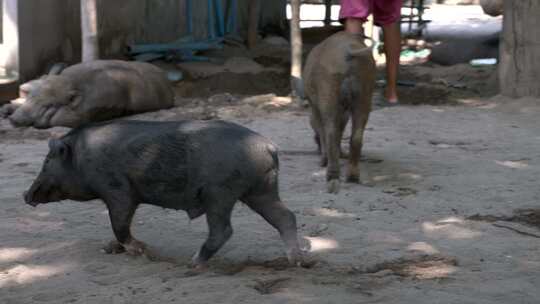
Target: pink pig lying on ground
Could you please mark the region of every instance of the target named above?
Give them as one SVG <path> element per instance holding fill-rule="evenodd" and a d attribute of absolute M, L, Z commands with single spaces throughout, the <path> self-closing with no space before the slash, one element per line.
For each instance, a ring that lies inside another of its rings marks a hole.
<path fill-rule="evenodd" d="M 115 60 L 97 60 L 74 65 L 65 69 L 58 75 L 46 75 L 21 86 L 21 91 L 26 91 L 26 100 L 8 117 L 12 124 L 17 127 L 32 126 L 38 128 L 48 128 L 56 126 L 61 126 L 73 128 L 92 122 L 102 121 L 132 114 L 169 108 L 174 105 L 174 94 L 164 71 L 153 65 L 146 63 Z"/>

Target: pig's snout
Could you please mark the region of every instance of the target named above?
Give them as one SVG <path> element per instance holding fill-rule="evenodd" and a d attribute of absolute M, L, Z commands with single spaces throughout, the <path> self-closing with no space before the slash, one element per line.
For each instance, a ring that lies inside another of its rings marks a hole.
<path fill-rule="evenodd" d="M 32 124 L 31 119 L 24 114 L 20 114 L 19 111 L 15 111 L 15 112 L 11 114 L 8 118 L 9 121 L 12 126 L 17 127 L 24 127 L 31 126 Z"/>
<path fill-rule="evenodd" d="M 35 201 L 33 201 L 30 197 L 27 190 L 26 192 L 25 190 L 24 194 L 24 198 L 26 203 L 27 204 L 33 207 L 36 207 L 39 203 Z"/>
<path fill-rule="evenodd" d="M 36 207 L 38 203 L 37 202 L 33 202 L 30 197 L 29 195 L 29 191 L 25 191 L 24 194 L 24 199 L 26 203 L 26 204 L 31 205 L 31 206 Z"/>
<path fill-rule="evenodd" d="M 24 192 L 23 196 L 24 196 L 25 203 L 34 207 L 35 207 L 40 203 L 35 200 L 34 195 L 39 188 L 39 185 L 33 184 L 29 190 Z"/>
<path fill-rule="evenodd" d="M 12 127 L 18 127 L 14 119 L 11 117 L 13 115 L 9 116 L 7 117 L 9 118 L 7 118 L 9 122 Z"/>

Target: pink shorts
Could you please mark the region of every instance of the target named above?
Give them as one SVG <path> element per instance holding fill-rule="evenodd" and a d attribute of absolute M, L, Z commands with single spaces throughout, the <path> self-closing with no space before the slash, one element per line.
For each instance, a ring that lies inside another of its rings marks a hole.
<path fill-rule="evenodd" d="M 341 0 L 341 8 L 339 18 L 341 20 L 351 18 L 359 19 L 365 22 L 370 14 L 373 13 L 375 24 L 381 26 L 387 25 L 395 22 L 400 19 L 401 13 L 402 0 Z"/>

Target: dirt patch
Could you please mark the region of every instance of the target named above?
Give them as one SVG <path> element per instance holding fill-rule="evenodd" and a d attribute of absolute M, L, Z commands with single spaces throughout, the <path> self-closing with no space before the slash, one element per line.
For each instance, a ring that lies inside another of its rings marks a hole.
<path fill-rule="evenodd" d="M 223 72 L 208 77 L 195 80 L 184 80 L 175 87 L 177 95 L 185 97 L 195 97 L 206 98 L 221 93 L 227 93 L 241 95 L 256 95 L 272 93 L 282 96 L 287 96 L 290 92 L 290 83 L 288 74 L 284 73 L 270 72 L 263 72 L 255 74 L 247 73 L 241 73 Z"/>
<path fill-rule="evenodd" d="M 425 104 L 434 105 L 455 105 L 460 104 L 462 99 L 482 97 L 489 97 L 498 94 L 497 66 L 474 67 L 467 64 L 460 64 L 446 67 L 437 65 L 432 63 L 425 63 L 418 65 L 403 65 L 400 69 L 399 82 L 400 102 L 404 104 L 415 105 Z M 379 72 L 379 78 L 384 78 L 384 73 L 382 69 Z"/>
<path fill-rule="evenodd" d="M 412 196 L 416 195 L 418 191 L 415 189 L 407 187 L 397 187 L 399 188 L 391 189 L 386 189 L 382 191 L 385 193 L 387 193 L 392 195 L 396 197 L 399 197 Z"/>
<path fill-rule="evenodd" d="M 467 65 L 461 65 L 450 67 L 441 67 L 428 64 L 421 66 L 403 66 L 400 72 L 400 103 L 407 105 L 455 105 L 460 104 L 461 100 L 475 96 L 491 96 L 498 93 L 496 73 L 493 67 L 474 68 Z M 290 85 L 289 76 L 287 72 L 265 71 L 257 73 L 244 73 L 222 72 L 195 79 L 187 79 L 177 84 L 175 88 L 176 94 L 185 98 L 207 98 L 220 94 L 228 94 L 245 96 L 250 95 L 275 94 L 279 96 L 286 96 L 290 94 Z M 266 68 L 282 69 L 287 66 L 288 62 L 280 58 L 271 56 L 261 56 L 254 59 L 257 63 Z M 379 78 L 384 78 L 384 71 L 379 71 Z"/>
<path fill-rule="evenodd" d="M 506 216 L 484 215 L 477 214 L 467 217 L 467 220 L 478 221 L 490 222 L 491 223 L 499 221 L 514 222 L 523 224 L 540 229 L 540 209 L 517 209 L 512 216 Z"/>
<path fill-rule="evenodd" d="M 123 119 L 133 120 L 164 121 L 193 119 L 198 120 L 227 119 L 241 119 L 245 121 L 250 121 L 258 117 L 263 117 L 274 112 L 291 112 L 297 115 L 302 115 L 307 111 L 304 107 L 296 103 L 289 97 L 278 96 L 274 94 L 255 95 L 246 97 L 225 93 L 221 93 L 205 98 L 177 98 L 175 103 L 176 107 L 169 109 L 153 112 L 144 113 L 126 117 Z"/>
<path fill-rule="evenodd" d="M 364 272 L 369 273 L 379 273 L 383 272 L 404 277 L 411 277 L 415 279 L 433 279 L 444 278 L 457 270 L 458 262 L 456 258 L 439 255 L 420 255 L 422 256 L 406 257 L 402 257 L 396 260 L 379 263 L 367 268 Z"/>
<path fill-rule="evenodd" d="M 4 129 L 0 130 L 0 142 L 9 141 L 35 140 L 44 140 L 48 139 L 52 137 L 52 132 L 45 130 L 39 130 L 32 128 L 12 128 L 10 129 Z"/>
<path fill-rule="evenodd" d="M 275 67 L 288 69 L 290 66 L 290 62 L 289 58 L 283 57 L 277 57 L 264 55 L 254 58 L 254 61 L 261 65 L 265 67 Z"/>
<path fill-rule="evenodd" d="M 292 278 L 288 277 L 283 277 L 281 278 L 270 279 L 264 280 L 255 280 L 255 285 L 251 286 L 262 295 L 275 293 L 282 289 L 286 283 Z"/>
<path fill-rule="evenodd" d="M 450 99 L 451 91 L 447 86 L 429 83 L 417 83 L 416 85 L 411 87 L 407 86 L 402 87 L 399 89 L 400 95 L 400 103 L 410 105 L 419 105 L 423 104 L 436 105 L 441 105 L 456 104 L 456 102 Z"/>

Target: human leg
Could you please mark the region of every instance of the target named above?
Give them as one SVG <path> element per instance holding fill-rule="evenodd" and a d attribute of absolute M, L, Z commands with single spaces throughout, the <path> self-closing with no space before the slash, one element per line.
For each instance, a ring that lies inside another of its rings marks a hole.
<path fill-rule="evenodd" d="M 375 23 L 383 28 L 385 52 L 386 58 L 386 73 L 387 83 L 385 93 L 385 98 L 391 103 L 395 103 L 398 101 L 397 86 L 397 78 L 399 66 L 399 59 L 401 47 L 400 21 L 402 0 L 391 0 L 384 3 L 378 2 L 374 3 L 373 11 Z"/>
<path fill-rule="evenodd" d="M 356 34 L 363 33 L 363 24 L 367 19 L 367 17 L 371 14 L 373 5 L 373 0 L 341 0 L 341 7 L 339 19 L 344 23 L 345 27 L 345 31 L 351 33 Z"/>

